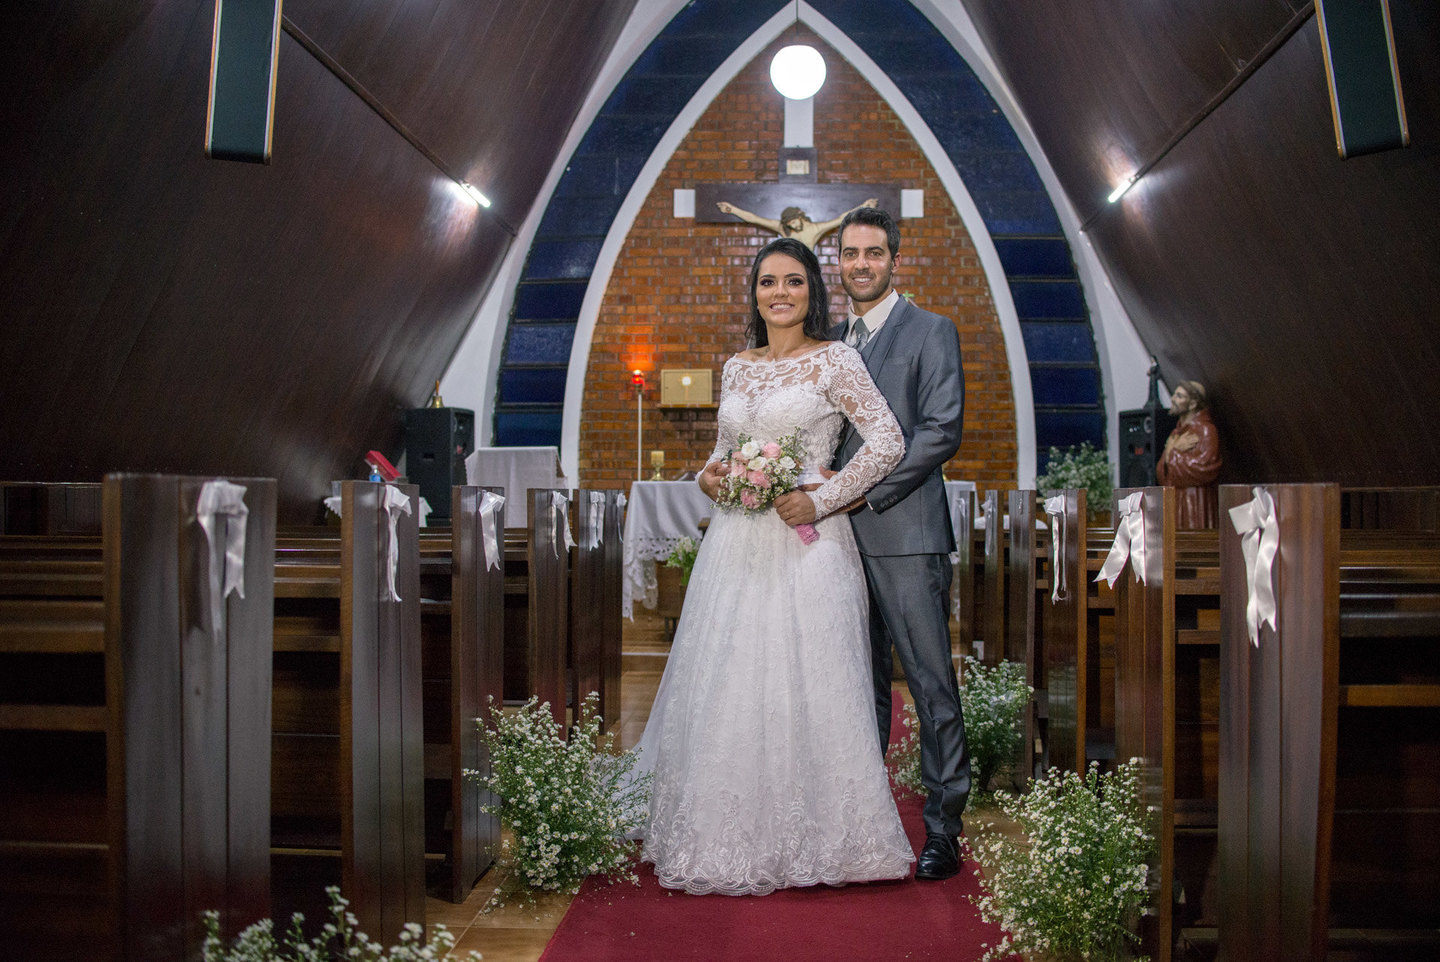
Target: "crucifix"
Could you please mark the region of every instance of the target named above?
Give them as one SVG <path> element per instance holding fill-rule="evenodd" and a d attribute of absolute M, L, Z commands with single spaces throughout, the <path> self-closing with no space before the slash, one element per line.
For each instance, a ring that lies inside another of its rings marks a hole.
<path fill-rule="evenodd" d="M 779 176 L 775 183 L 704 183 L 694 186 L 693 207 L 686 213 L 700 223 L 748 223 L 782 236 L 793 237 L 817 252 L 820 240 L 838 227 L 845 214 L 862 206 L 881 207 L 898 219 L 903 216 L 899 186 L 858 183 L 817 183 L 817 151 L 813 144 L 814 98 L 800 101 L 785 98 L 784 103 L 784 134 L 779 156 Z M 683 216 L 677 200 L 676 216 Z"/>

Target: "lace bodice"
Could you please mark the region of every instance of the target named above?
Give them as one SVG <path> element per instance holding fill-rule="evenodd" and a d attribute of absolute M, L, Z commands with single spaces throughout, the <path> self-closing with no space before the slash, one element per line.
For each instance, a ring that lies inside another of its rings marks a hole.
<path fill-rule="evenodd" d="M 738 445 L 741 433 L 761 442 L 775 440 L 799 428 L 804 455 L 801 481 L 819 480 L 818 469 L 829 465 L 846 420 L 853 422 L 865 443 L 840 472 L 810 494 L 816 505 L 817 517 L 823 517 L 860 498 L 888 474 L 904 455 L 904 439 L 896 419 L 873 382 L 858 352 L 839 342 L 831 342 L 807 354 L 779 360 L 752 360 L 736 355 L 727 361 L 722 372 L 717 444 L 710 460 L 721 460 Z"/>

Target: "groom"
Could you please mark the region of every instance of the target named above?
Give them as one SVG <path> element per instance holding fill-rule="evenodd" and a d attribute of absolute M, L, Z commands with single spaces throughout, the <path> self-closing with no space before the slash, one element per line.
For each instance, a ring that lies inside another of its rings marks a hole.
<path fill-rule="evenodd" d="M 881 751 L 889 743 L 892 690 L 892 645 L 898 653 L 919 716 L 922 779 L 928 793 L 924 814 L 927 838 L 917 860 L 916 879 L 947 879 L 960 871 L 958 842 L 971 776 L 962 712 L 950 647 L 949 604 L 954 540 L 943 484 L 942 466 L 957 452 L 961 440 L 964 386 L 958 333 L 952 321 L 917 307 L 894 289 L 891 278 L 899 263 L 900 234 L 891 216 L 881 209 L 859 208 L 842 219 L 839 241 L 841 282 L 850 300 L 849 317 L 829 332 L 856 348 L 899 422 L 907 443 L 904 458 L 850 514 L 870 593 L 870 632 Z M 786 496 L 775 503 L 781 518 L 792 525 L 813 520 L 813 500 Z M 852 426 L 846 426 L 834 462 L 842 466 L 864 443 Z"/>

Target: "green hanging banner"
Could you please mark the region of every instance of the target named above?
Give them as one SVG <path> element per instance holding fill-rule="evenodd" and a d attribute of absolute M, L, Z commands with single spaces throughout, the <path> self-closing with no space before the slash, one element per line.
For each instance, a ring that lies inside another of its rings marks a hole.
<path fill-rule="evenodd" d="M 205 145 L 208 158 L 267 164 L 270 160 L 278 47 L 281 19 L 281 0 L 216 0 Z"/>
<path fill-rule="evenodd" d="M 1409 145 L 1409 138 L 1394 47 L 1388 0 L 1315 0 L 1339 154 L 1342 159 Z"/>

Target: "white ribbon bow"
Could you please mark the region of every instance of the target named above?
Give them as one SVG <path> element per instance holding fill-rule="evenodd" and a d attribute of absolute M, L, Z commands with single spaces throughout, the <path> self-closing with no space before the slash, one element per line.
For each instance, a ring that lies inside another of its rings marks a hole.
<path fill-rule="evenodd" d="M 561 492 L 553 491 L 551 497 L 551 502 L 554 522 L 557 528 L 563 529 L 563 540 L 567 551 L 575 546 L 568 518 L 568 510 L 569 498 Z M 558 544 L 559 540 L 558 534 L 551 546 L 555 556 L 558 557 Z"/>
<path fill-rule="evenodd" d="M 244 560 L 248 509 L 243 500 L 246 488 L 223 480 L 216 480 L 203 483 L 197 502 L 196 517 L 206 536 L 211 631 L 218 636 L 223 617 L 224 600 L 232 591 L 244 598 Z M 216 516 L 225 516 L 225 555 L 223 576 L 213 561 Z"/>
<path fill-rule="evenodd" d="M 589 535 L 587 549 L 595 549 L 603 543 L 603 531 L 605 498 L 603 492 L 593 491 L 588 492 L 589 500 Z"/>
<path fill-rule="evenodd" d="M 501 560 L 498 537 L 498 528 L 497 515 L 505 503 L 505 498 L 483 490 L 478 510 L 481 518 L 482 537 L 486 556 L 487 571 L 501 566 Z"/>
<path fill-rule="evenodd" d="M 1246 565 L 1247 587 L 1246 623 L 1250 641 L 1258 648 L 1261 623 L 1268 622 L 1273 631 L 1278 631 L 1278 610 L 1272 575 L 1274 562 L 1278 556 L 1280 533 L 1273 500 L 1261 487 L 1254 487 L 1252 501 L 1230 509 L 1231 522 L 1242 537 L 1242 550 Z"/>
<path fill-rule="evenodd" d="M 1136 579 L 1143 584 L 1147 583 L 1144 517 L 1142 509 L 1143 491 L 1136 491 L 1119 502 L 1115 538 L 1109 553 L 1095 581 L 1105 580 L 1111 589 L 1128 559 Z"/>
<path fill-rule="evenodd" d="M 402 601 L 396 590 L 398 562 L 398 547 L 397 526 L 400 513 L 411 514 L 410 498 L 393 485 L 385 484 L 382 489 L 381 504 L 388 517 L 388 543 L 387 598 L 391 601 Z"/>
<path fill-rule="evenodd" d="M 1065 582 L 1066 570 L 1062 560 L 1062 552 L 1068 546 L 1065 523 L 1065 499 L 1062 494 L 1045 499 L 1044 510 L 1050 519 L 1051 547 L 1052 589 L 1051 602 L 1055 604 L 1068 597 L 1068 590 Z"/>
<path fill-rule="evenodd" d="M 617 496 L 617 509 L 623 513 L 628 502 L 626 495 L 622 493 Z M 623 532 L 623 524 L 619 536 L 623 544 L 624 535 Z"/>

